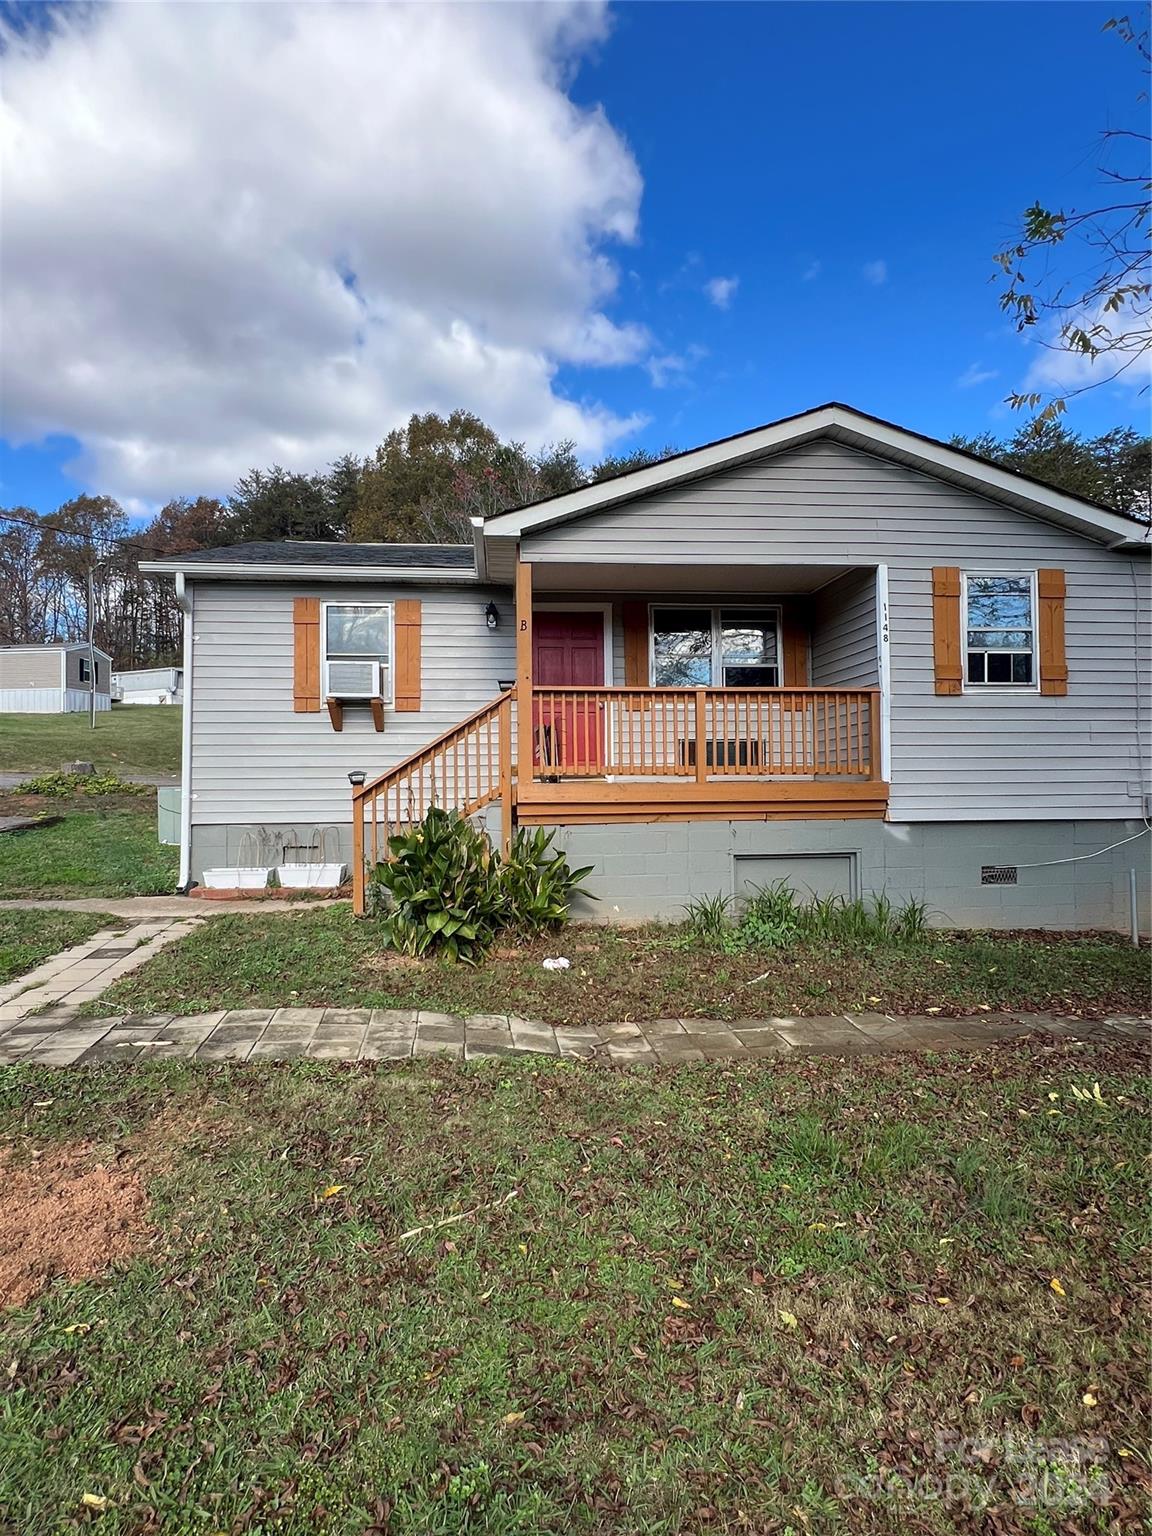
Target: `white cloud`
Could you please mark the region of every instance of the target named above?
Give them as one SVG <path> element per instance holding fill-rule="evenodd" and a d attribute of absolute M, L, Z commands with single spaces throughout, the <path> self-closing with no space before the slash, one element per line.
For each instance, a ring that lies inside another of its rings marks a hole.
<path fill-rule="evenodd" d="M 1066 347 L 1060 339 L 1060 324 L 1052 323 L 1043 341 L 1036 341 L 1031 362 L 1022 386 L 1022 391 L 1038 391 L 1062 395 L 1113 381 L 1120 388 L 1146 389 L 1152 381 L 1152 352 L 1121 348 L 1095 357 Z M 1106 312 L 1103 299 L 1099 304 L 1069 317 L 1069 321 L 1093 337 L 1098 345 L 1106 345 L 1109 339 L 1140 332 L 1140 323 L 1123 307 L 1115 312 Z"/>
<path fill-rule="evenodd" d="M 6 318 L 3 386 L 7 434 L 17 442 L 68 432 L 83 443 L 78 472 L 87 483 L 131 498 L 228 487 L 244 468 L 273 461 L 308 469 L 348 450 L 364 451 L 411 411 L 469 406 L 504 433 L 532 444 L 569 437 L 594 455 L 635 426 L 593 400 L 565 399 L 555 379 L 561 365 L 616 366 L 644 362 L 652 347 L 644 328 L 609 315 L 618 275 L 608 251 L 636 234 L 642 179 L 630 151 L 599 109 L 578 109 L 563 89 L 583 50 L 607 35 L 605 7 L 561 1 L 543 6 L 114 4 L 58 12 L 53 31 L 5 37 L 3 274 Z"/>
<path fill-rule="evenodd" d="M 970 365 L 956 380 L 957 386 L 961 388 L 971 388 L 999 377 L 999 370 L 983 368 L 978 362 Z"/>
<path fill-rule="evenodd" d="M 887 281 L 888 275 L 888 268 L 885 260 L 879 259 L 867 263 L 862 267 L 861 272 L 865 281 L 875 286 L 883 285 Z"/>
<path fill-rule="evenodd" d="M 823 265 L 821 260 L 815 259 L 808 264 L 801 275 L 801 282 L 809 282 L 814 280 L 821 274 Z"/>
<path fill-rule="evenodd" d="M 739 286 L 739 277 L 714 277 L 705 284 L 705 291 L 711 303 L 721 310 L 725 310 L 729 308 Z"/>

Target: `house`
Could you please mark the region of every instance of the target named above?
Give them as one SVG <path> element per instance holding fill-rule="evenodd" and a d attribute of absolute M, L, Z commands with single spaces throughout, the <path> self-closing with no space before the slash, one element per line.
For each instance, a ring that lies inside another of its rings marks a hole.
<path fill-rule="evenodd" d="M 185 616 L 184 879 L 237 860 L 244 835 L 314 844 L 321 828 L 336 828 L 362 904 L 364 866 L 385 856 L 387 835 L 440 802 L 485 817 L 498 836 L 514 824 L 552 827 L 576 864 L 592 864 L 597 917 L 675 918 L 689 898 L 785 880 L 800 890 L 917 898 L 939 924 L 986 927 L 1127 928 L 1131 871 L 1137 870 L 1147 926 L 1150 792 L 1149 530 L 1141 522 L 836 403 L 478 523 L 472 546 L 253 544 L 172 557 L 141 568 L 174 575 Z"/>
<path fill-rule="evenodd" d="M 112 657 L 95 646 L 90 657 L 87 641 L 36 645 L 0 645 L 0 713 L 59 713 L 89 711 L 94 693 L 96 710 L 108 710 L 111 704 L 110 687 Z"/>
<path fill-rule="evenodd" d="M 117 671 L 112 674 L 112 702 L 130 705 L 158 705 L 183 704 L 183 669 L 178 667 L 167 667 Z"/>

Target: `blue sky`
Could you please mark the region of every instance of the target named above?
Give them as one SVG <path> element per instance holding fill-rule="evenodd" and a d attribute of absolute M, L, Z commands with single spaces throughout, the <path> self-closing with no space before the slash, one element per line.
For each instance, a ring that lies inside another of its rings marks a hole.
<path fill-rule="evenodd" d="M 684 448 L 835 398 L 931 435 L 1011 431 L 1019 419 L 1001 402 L 1026 377 L 1032 353 L 999 314 L 991 258 L 1032 199 L 1067 208 L 1097 198 L 1100 129 L 1135 123 L 1139 83 L 1128 48 L 1101 30 L 1114 5 L 1017 3 L 630 4 L 613 8 L 609 23 L 571 63 L 562 88 L 578 107 L 602 113 L 635 162 L 640 179 L 634 239 L 618 242 L 602 231 L 584 243 L 617 268 L 617 287 L 600 306 L 611 322 L 648 339 L 623 360 L 596 355 L 589 366 L 557 348 L 549 397 L 635 423 L 610 445 Z M 0 503 L 49 509 L 82 489 L 110 489 L 142 514 L 178 486 L 188 494 L 226 491 L 236 462 L 264 463 L 314 451 L 317 468 L 341 446 L 340 418 L 294 437 L 281 402 L 242 438 L 230 458 L 184 432 L 174 461 L 162 425 L 140 431 L 102 422 L 100 401 L 75 404 L 76 357 L 65 354 L 35 380 L 34 399 L 0 451 Z M 1089 433 L 1147 420 L 1146 400 L 1129 387 L 1105 386 L 1072 403 L 1068 422 Z M 162 300 L 135 343 L 159 360 L 176 325 L 218 324 L 222 303 L 167 313 Z M 227 342 L 214 343 L 216 388 L 226 370 L 229 410 L 244 396 L 254 354 Z M 416 368 L 411 379 L 411 408 L 450 403 Z M 563 411 L 543 416 L 508 405 L 510 423 L 547 421 L 550 434 L 564 432 Z M 89 278 L 78 247 L 75 287 L 82 308 Z M 28 68 L 29 106 L 51 81 Z M 140 419 L 150 411 L 157 387 L 141 383 Z M 164 467 L 134 474 L 127 466 L 150 457 Z M 359 424 L 343 447 L 365 446 Z M 110 373 L 106 393 L 131 390 Z M 485 414 L 483 391 L 463 402 Z M 402 387 L 387 408 L 405 409 Z"/>

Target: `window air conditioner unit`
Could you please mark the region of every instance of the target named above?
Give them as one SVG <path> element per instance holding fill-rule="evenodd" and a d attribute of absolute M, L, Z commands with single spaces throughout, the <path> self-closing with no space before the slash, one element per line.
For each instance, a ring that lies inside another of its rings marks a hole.
<path fill-rule="evenodd" d="M 338 699 L 349 700 L 373 699 L 382 697 L 380 663 L 372 660 L 330 661 L 328 668 L 328 683 L 330 696 Z"/>

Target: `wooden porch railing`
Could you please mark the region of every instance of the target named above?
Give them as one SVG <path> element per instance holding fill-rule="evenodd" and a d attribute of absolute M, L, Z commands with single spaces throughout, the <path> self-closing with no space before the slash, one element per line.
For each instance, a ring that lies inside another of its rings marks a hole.
<path fill-rule="evenodd" d="M 385 773 L 353 790 L 352 820 L 353 908 L 356 915 L 364 915 L 367 871 L 388 856 L 388 837 L 421 820 L 432 805 L 460 809 L 466 816 L 497 800 L 501 801 L 504 837 L 510 836 L 512 812 L 512 703 L 515 691 L 511 689 Z"/>
<path fill-rule="evenodd" d="M 704 785 L 732 779 L 810 779 L 855 782 L 880 781 L 880 690 L 804 689 L 548 688 L 532 689 L 532 765 L 513 762 L 515 688 L 508 691 L 388 771 L 353 790 L 353 909 L 360 916 L 365 910 L 367 871 L 388 856 L 388 837 L 420 821 L 433 804 L 471 814 L 499 799 L 505 839 L 511 835 L 517 775 L 527 795 L 527 780 L 666 779 Z"/>
<path fill-rule="evenodd" d="M 880 690 L 811 689 L 537 688 L 533 690 L 535 778 L 672 777 L 706 782 L 715 778 L 796 776 L 868 781 L 880 779 Z"/>

